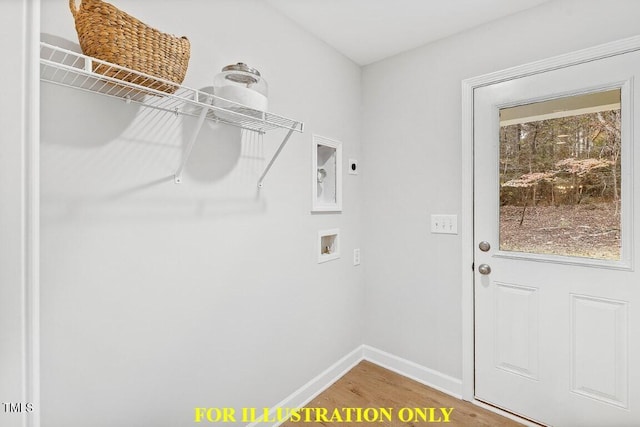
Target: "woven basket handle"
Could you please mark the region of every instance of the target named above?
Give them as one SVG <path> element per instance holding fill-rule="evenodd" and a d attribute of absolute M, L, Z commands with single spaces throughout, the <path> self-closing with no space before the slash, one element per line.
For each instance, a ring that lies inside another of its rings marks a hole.
<path fill-rule="evenodd" d="M 77 14 L 79 10 L 76 6 L 76 1 L 74 0 L 69 0 L 69 7 L 74 18 L 75 19 Z"/>

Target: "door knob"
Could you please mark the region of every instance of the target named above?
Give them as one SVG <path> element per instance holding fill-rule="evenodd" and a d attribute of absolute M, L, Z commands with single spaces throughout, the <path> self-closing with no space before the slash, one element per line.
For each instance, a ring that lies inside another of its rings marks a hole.
<path fill-rule="evenodd" d="M 491 273 L 491 267 L 487 264 L 480 264 L 478 267 L 478 269 L 479 273 L 483 275 L 487 275 Z"/>
<path fill-rule="evenodd" d="M 481 241 L 479 244 L 479 249 L 484 252 L 485 252 L 489 251 L 491 247 L 489 243 L 490 242 L 485 241 Z"/>

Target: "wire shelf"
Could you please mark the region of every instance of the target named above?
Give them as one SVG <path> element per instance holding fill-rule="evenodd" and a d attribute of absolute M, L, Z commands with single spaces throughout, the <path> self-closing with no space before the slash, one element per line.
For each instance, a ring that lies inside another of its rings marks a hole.
<path fill-rule="evenodd" d="M 46 82 L 121 99 L 127 102 L 132 102 L 155 109 L 182 115 L 199 117 L 203 109 L 207 109 L 205 120 L 224 123 L 261 133 L 276 129 L 285 129 L 303 132 L 303 123 L 270 113 L 257 110 L 203 91 L 193 89 L 168 81 L 45 43 L 40 43 L 41 80 Z"/>
<path fill-rule="evenodd" d="M 303 132 L 303 123 L 270 113 L 253 109 L 245 105 L 222 98 L 206 92 L 189 88 L 170 81 L 155 77 L 62 48 L 41 42 L 40 47 L 40 73 L 42 81 L 123 100 L 128 103 L 136 103 L 143 106 L 176 114 L 197 117 L 197 125 L 187 145 L 186 154 L 176 172 L 175 183 L 182 183 L 182 172 L 188 160 L 190 153 L 204 122 L 208 120 L 235 126 L 262 134 L 270 130 L 284 129 L 288 132 L 258 180 L 258 186 L 262 188 L 263 180 L 291 136 L 293 132 Z"/>

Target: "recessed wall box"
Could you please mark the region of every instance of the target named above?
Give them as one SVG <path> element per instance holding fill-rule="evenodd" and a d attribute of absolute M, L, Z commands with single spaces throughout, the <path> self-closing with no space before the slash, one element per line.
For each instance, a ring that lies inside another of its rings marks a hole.
<path fill-rule="evenodd" d="M 335 259 L 340 258 L 340 233 L 339 229 L 333 229 L 329 230 L 318 231 L 318 242 L 316 247 L 318 252 L 318 263 L 321 263 Z"/>
<path fill-rule="evenodd" d="M 312 212 L 340 212 L 342 209 L 342 146 L 341 142 L 317 135 L 313 135 L 312 154 L 312 171 L 311 175 L 312 195 Z"/>

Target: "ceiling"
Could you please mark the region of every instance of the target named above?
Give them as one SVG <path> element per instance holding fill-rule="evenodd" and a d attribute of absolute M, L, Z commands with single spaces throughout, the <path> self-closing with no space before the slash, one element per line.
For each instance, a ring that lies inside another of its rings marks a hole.
<path fill-rule="evenodd" d="M 538 5 L 552 0 L 267 0 L 269 4 L 310 32 L 358 64 L 366 65 L 396 54 Z"/>

